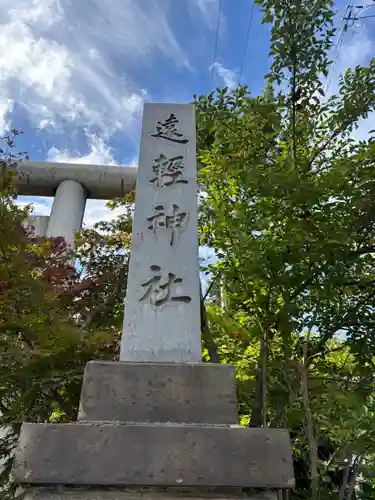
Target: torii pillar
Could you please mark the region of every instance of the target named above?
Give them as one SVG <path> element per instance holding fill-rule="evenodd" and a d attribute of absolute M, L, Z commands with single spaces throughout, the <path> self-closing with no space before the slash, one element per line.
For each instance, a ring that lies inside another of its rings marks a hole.
<path fill-rule="evenodd" d="M 18 174 L 15 178 L 15 184 L 19 195 L 55 197 L 50 216 L 30 217 L 28 222 L 36 227 L 37 236 L 56 237 L 63 237 L 69 247 L 74 247 L 74 234 L 81 229 L 87 198 L 107 200 L 123 196 L 135 187 L 137 172 L 137 168 L 125 166 L 110 166 L 62 163 L 55 163 L 23 161 L 18 164 L 16 168 Z"/>

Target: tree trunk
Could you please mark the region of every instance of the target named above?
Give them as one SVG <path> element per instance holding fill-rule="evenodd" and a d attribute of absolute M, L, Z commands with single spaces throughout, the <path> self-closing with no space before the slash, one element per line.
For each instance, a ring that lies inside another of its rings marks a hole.
<path fill-rule="evenodd" d="M 347 489 L 349 478 L 352 462 L 352 455 L 348 456 L 348 461 L 345 466 L 343 478 L 339 493 L 339 500 L 344 500 L 345 498 L 345 494 Z"/>
<path fill-rule="evenodd" d="M 220 358 L 218 352 L 217 346 L 211 333 L 209 329 L 206 310 L 202 291 L 202 287 L 200 283 L 200 308 L 201 324 L 201 328 L 202 336 L 204 337 L 206 346 L 208 351 L 211 362 L 216 363 L 220 363 Z"/>
<path fill-rule="evenodd" d="M 357 477 L 359 471 L 360 463 L 361 460 L 358 456 L 355 461 L 354 468 L 353 466 L 352 472 L 348 486 L 347 500 L 352 500 L 353 495 L 356 483 Z"/>
<path fill-rule="evenodd" d="M 307 368 L 305 363 L 300 363 L 301 377 L 301 384 L 306 425 L 306 432 L 308 443 L 309 455 L 310 459 L 311 475 L 310 483 L 312 500 L 318 500 L 319 496 L 319 481 L 318 464 L 317 445 L 314 433 L 313 423 L 308 388 L 308 377 Z M 307 359 L 303 360 L 307 362 Z"/>
<path fill-rule="evenodd" d="M 264 427 L 267 425 L 266 421 L 267 411 L 266 413 L 267 372 L 267 334 L 266 331 L 260 341 L 260 352 L 255 381 L 255 393 L 252 402 L 252 409 L 249 427 Z"/>

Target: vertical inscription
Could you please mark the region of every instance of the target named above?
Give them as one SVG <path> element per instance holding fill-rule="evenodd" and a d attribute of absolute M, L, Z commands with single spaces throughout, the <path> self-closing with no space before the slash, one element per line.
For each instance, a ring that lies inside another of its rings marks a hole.
<path fill-rule="evenodd" d="M 144 107 L 132 235 L 132 246 L 125 301 L 124 332 L 121 342 L 120 361 L 149 362 L 200 362 L 202 357 L 199 290 L 199 266 L 197 224 L 196 146 L 194 104 L 150 104 Z"/>
<path fill-rule="evenodd" d="M 158 188 L 162 188 L 170 186 L 174 184 L 187 184 L 188 180 L 184 178 L 184 155 L 179 155 L 168 158 L 165 154 L 161 153 L 153 162 L 152 168 L 154 175 L 149 182 L 154 184 Z M 172 203 L 172 211 L 168 214 L 163 203 L 154 206 L 154 214 L 148 217 L 147 220 L 149 222 L 148 229 L 155 233 L 160 227 L 170 231 L 169 244 L 171 247 L 175 242 L 177 232 L 181 231 L 185 228 L 188 218 L 187 212 L 181 211 L 177 203 Z M 190 302 L 191 298 L 187 296 L 175 297 L 170 295 L 170 289 L 172 284 L 182 283 L 182 279 L 177 277 L 173 273 L 169 272 L 167 281 L 161 283 L 161 274 L 155 275 L 140 286 L 147 287 L 146 292 L 140 297 L 139 302 L 149 298 L 152 305 L 156 306 L 161 305 L 168 301 L 181 302 Z M 179 121 L 174 113 L 171 113 L 165 121 L 157 121 L 156 130 L 151 136 L 182 144 L 186 144 L 189 140 L 178 130 L 178 125 Z M 160 265 L 153 265 L 149 268 L 153 271 L 161 271 Z"/>

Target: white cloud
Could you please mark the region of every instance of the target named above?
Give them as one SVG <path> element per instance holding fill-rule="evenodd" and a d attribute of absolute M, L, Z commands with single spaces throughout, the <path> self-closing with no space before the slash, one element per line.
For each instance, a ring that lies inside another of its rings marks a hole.
<path fill-rule="evenodd" d="M 68 50 L 54 42 L 41 39 L 37 40 L 32 36 L 29 26 L 20 21 L 13 21 L 1 28 L 0 35 L 0 65 L 3 81 L 6 82 L 15 77 L 22 85 L 33 87 L 40 98 L 47 97 L 60 104 L 69 91 L 72 63 Z M 68 100 L 72 101 L 72 95 Z"/>
<path fill-rule="evenodd" d="M 13 109 L 14 104 L 13 100 L 3 96 L 4 97 L 0 97 L 0 135 L 3 136 L 7 128 L 9 128 L 9 116 Z"/>
<path fill-rule="evenodd" d="M 114 153 L 109 146 L 111 135 L 119 131 L 129 137 L 137 137 L 143 103 L 148 91 L 138 87 L 128 74 L 132 69 L 141 67 L 151 74 L 158 69 L 157 65 L 162 58 L 172 60 L 178 67 L 192 70 L 187 55 L 174 33 L 168 14 L 171 0 L 84 0 L 74 1 L 52 0 L 1 0 L 0 23 L 0 130 L 4 126 L 15 103 L 25 111 L 32 122 L 47 133 L 53 130 L 67 135 L 84 132 L 88 139 L 88 151 L 82 155 L 80 146 L 77 150 L 55 147 L 49 148 L 48 161 L 100 164 L 115 164 Z M 84 221 L 88 226 L 99 220 L 111 218 L 115 215 L 106 208 L 104 201 L 88 200 Z M 21 198 L 17 201 L 20 205 L 33 202 L 35 215 L 49 214 L 52 198 Z M 207 2 L 214 4 L 216 0 L 199 0 L 202 5 Z"/>
<path fill-rule="evenodd" d="M 353 68 L 358 65 L 367 65 L 374 53 L 374 49 L 375 47 L 374 40 L 370 38 L 366 30 L 363 30 L 361 33 L 352 37 L 349 42 L 344 44 L 340 53 L 338 63 L 339 71 L 343 71 L 348 68 Z"/>
<path fill-rule="evenodd" d="M 130 58 L 135 61 L 140 57 L 148 56 L 157 51 L 162 52 L 165 56 L 174 59 L 178 65 L 186 56 L 184 51 L 179 44 L 172 30 L 167 17 L 169 0 L 91 0 L 89 4 L 93 4 L 93 8 L 86 10 L 89 2 L 83 1 L 86 17 L 84 21 L 90 23 L 91 27 L 90 32 L 86 33 L 88 38 L 94 36 L 105 45 L 109 45 L 118 53 Z M 72 11 L 76 12 L 76 3 Z"/>
<path fill-rule="evenodd" d="M 6 99 L 0 107 L 0 128 L 11 108 L 10 103 L 17 101 L 40 128 L 63 130 L 69 125 L 81 129 L 86 126 L 92 130 L 100 129 L 103 136 L 109 136 L 121 128 L 133 133 L 135 122 L 139 123 L 141 109 L 146 92 L 136 86 L 127 73 L 130 67 L 140 63 L 151 71 L 154 59 L 157 55 L 173 59 L 178 66 L 190 67 L 185 53 L 179 44 L 169 24 L 167 0 L 81 0 L 77 2 L 63 2 L 59 0 L 3 0 L 0 15 L 0 81 Z"/>
<path fill-rule="evenodd" d="M 216 28 L 219 12 L 220 0 L 191 0 L 191 8 L 195 14 L 197 9 L 200 14 L 203 18 L 208 27 L 212 29 Z M 224 18 L 223 13 L 221 13 L 220 24 L 220 28 L 223 29 L 224 27 Z"/>
<path fill-rule="evenodd" d="M 375 44 L 364 27 L 360 33 L 355 33 L 348 31 L 344 37 L 341 45 L 337 51 L 337 45 L 342 34 L 339 33 L 335 45 L 330 54 L 330 58 L 334 61 L 330 68 L 328 77 L 325 83 L 325 90 L 328 95 L 337 94 L 339 86 L 340 75 L 343 75 L 348 68 L 354 69 L 357 65 L 366 66 L 369 62 L 374 53 Z"/>
<path fill-rule="evenodd" d="M 116 163 L 113 156 L 113 152 L 109 146 L 105 143 L 104 139 L 92 134 L 88 134 L 89 152 L 85 155 L 76 155 L 66 150 L 62 151 L 55 147 L 50 148 L 47 155 L 47 160 L 52 162 L 85 164 L 102 165 L 115 165 Z"/>
<path fill-rule="evenodd" d="M 95 200 L 89 199 L 87 201 L 85 213 L 83 223 L 84 226 L 89 228 L 93 226 L 96 222 L 101 221 L 107 221 L 111 220 L 124 211 L 120 208 L 111 210 L 105 206 L 106 202 L 101 200 Z"/>
<path fill-rule="evenodd" d="M 34 198 L 22 196 L 17 198 L 17 205 L 23 208 L 24 207 L 31 204 L 32 206 L 32 215 L 49 215 L 52 207 L 53 199 L 48 197 L 42 197 Z"/>
<path fill-rule="evenodd" d="M 63 12 L 59 0 L 24 0 L 19 2 L 18 6 L 14 7 L 9 10 L 9 18 L 16 21 L 21 21 L 24 23 L 37 23 L 41 26 L 46 27 L 50 27 L 63 18 Z M 13 1 L 11 5 L 15 5 Z"/>
<path fill-rule="evenodd" d="M 226 88 L 227 86 L 230 91 L 238 85 L 238 76 L 237 71 L 229 69 L 224 67 L 221 63 L 215 62 L 213 66 L 214 67 L 214 71 L 220 76 Z M 209 68 L 212 69 L 212 66 Z"/>

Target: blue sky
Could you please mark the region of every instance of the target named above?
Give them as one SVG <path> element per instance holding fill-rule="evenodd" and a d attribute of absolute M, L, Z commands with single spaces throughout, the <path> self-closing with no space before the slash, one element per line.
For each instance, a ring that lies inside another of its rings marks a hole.
<path fill-rule="evenodd" d="M 190 102 L 193 94 L 207 93 L 217 86 L 237 86 L 241 66 L 244 61 L 241 83 L 247 83 L 254 94 L 261 92 L 264 85 L 264 75 L 269 68 L 268 45 L 269 26 L 261 25 L 261 15 L 258 8 L 254 9 L 246 57 L 243 62 L 245 42 L 252 6 L 251 0 L 223 0 L 215 63 L 212 71 L 214 47 L 220 0 L 2 0 L 0 40 L 0 75 L 2 82 L 0 93 L 0 131 L 9 124 L 26 132 L 18 143 L 19 149 L 28 151 L 31 160 L 69 161 L 99 164 L 137 164 L 137 159 L 142 107 L 144 101 L 169 102 Z M 338 53 L 337 63 L 330 75 L 330 91 L 335 89 L 338 74 L 346 67 L 366 63 L 375 53 L 375 33 L 373 20 L 349 29 Z M 89 200 L 85 218 L 86 225 L 109 215 L 103 202 Z M 50 199 L 27 199 L 19 202 L 34 201 L 36 214 L 47 214 L 51 203 Z M 339 19 L 343 17 L 347 3 L 340 1 L 337 5 Z M 370 126 L 364 125 L 357 134 L 363 137 L 375 119 L 370 116 Z"/>

